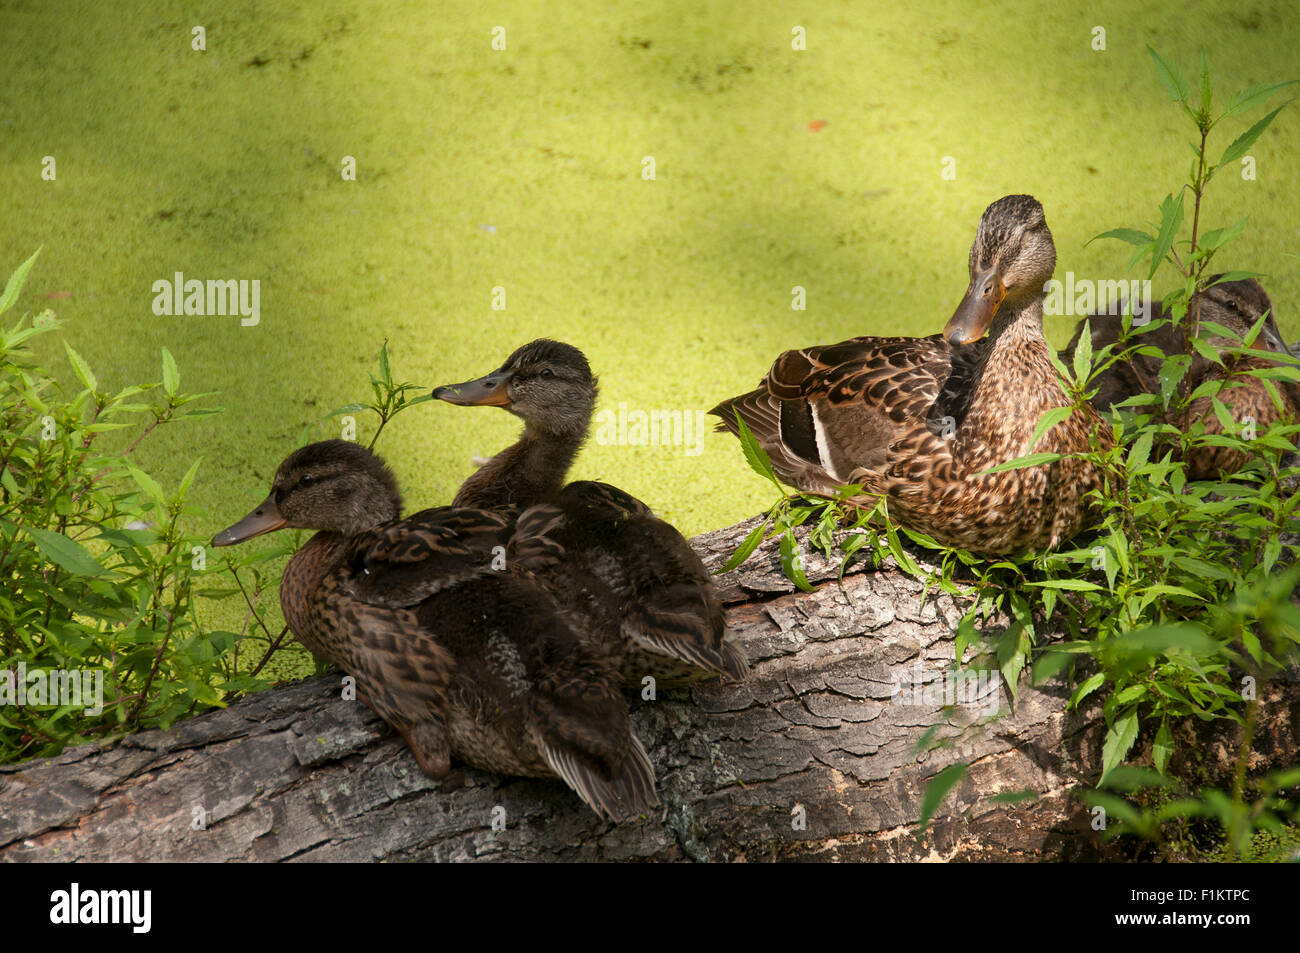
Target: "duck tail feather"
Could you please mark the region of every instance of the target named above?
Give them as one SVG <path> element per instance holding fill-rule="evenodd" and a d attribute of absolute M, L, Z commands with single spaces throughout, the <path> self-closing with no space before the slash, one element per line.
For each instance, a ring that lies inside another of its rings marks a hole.
<path fill-rule="evenodd" d="M 740 680 L 748 674 L 748 665 L 741 651 L 725 639 L 726 629 L 720 618 L 715 621 L 709 605 L 695 594 L 696 605 L 686 604 L 650 605 L 643 602 L 635 606 L 623 620 L 623 634 L 649 651 L 690 663 L 713 673 L 722 674 Z"/>
<path fill-rule="evenodd" d="M 539 737 L 538 745 L 544 759 L 554 772 L 586 803 L 601 817 L 618 822 L 648 811 L 659 803 L 655 789 L 654 771 L 644 747 L 629 729 L 631 743 L 627 754 L 618 769 L 610 776 L 571 751 L 554 746 Z"/>

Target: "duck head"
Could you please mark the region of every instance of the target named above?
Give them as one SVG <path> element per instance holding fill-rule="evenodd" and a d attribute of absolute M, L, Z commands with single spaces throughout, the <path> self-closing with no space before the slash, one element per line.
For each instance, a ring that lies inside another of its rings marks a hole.
<path fill-rule="evenodd" d="M 953 345 L 967 344 L 983 336 L 1000 310 L 1020 310 L 1044 293 L 1044 287 L 1051 278 L 1056 264 L 1056 250 L 1041 204 L 1030 195 L 1009 195 L 991 204 L 982 215 L 969 258 L 970 285 L 962 301 L 945 327 L 944 336 Z"/>
<path fill-rule="evenodd" d="M 520 347 L 496 370 L 485 376 L 458 384 L 439 386 L 433 390 L 432 397 L 457 405 L 483 405 L 503 407 L 522 419 L 532 428 L 554 434 L 572 436 L 585 434 L 593 411 L 597 389 L 597 380 L 582 352 L 571 345 L 547 339 L 539 339 Z"/>
<path fill-rule="evenodd" d="M 1198 296 L 1201 302 L 1199 318 L 1202 323 L 1209 321 L 1223 326 L 1242 339 L 1267 312 L 1268 316 L 1252 346 L 1257 349 L 1289 354 L 1274 317 L 1271 300 L 1259 282 L 1254 279 L 1221 282 L 1222 274 L 1209 277 L 1210 285 Z M 1237 346 L 1239 342 L 1214 336 L 1211 343 L 1221 347 Z"/>
<path fill-rule="evenodd" d="M 284 528 L 314 529 L 352 535 L 398 517 L 401 509 L 401 497 L 393 474 L 378 456 L 357 444 L 342 440 L 329 440 L 308 445 L 293 452 L 279 466 L 269 496 L 243 519 L 214 536 L 212 546 L 233 545 L 263 534 Z"/>

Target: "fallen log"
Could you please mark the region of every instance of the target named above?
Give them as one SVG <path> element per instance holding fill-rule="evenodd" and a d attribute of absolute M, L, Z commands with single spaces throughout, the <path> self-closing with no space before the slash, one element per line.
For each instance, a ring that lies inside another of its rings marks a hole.
<path fill-rule="evenodd" d="M 919 677 L 942 672 L 951 663 L 961 606 L 893 568 L 854 568 L 839 582 L 837 565 L 813 555 L 804 566 L 817 591 L 800 592 L 783 576 L 775 543 L 766 542 L 742 568 L 718 577 L 730 624 L 754 665 L 746 685 L 711 683 L 629 700 L 635 729 L 655 764 L 662 807 L 653 816 L 616 825 L 602 822 L 558 781 L 501 778 L 463 767 L 439 783 L 424 777 L 400 739 L 361 704 L 341 698 L 339 676 L 322 676 L 264 692 L 161 731 L 140 732 L 106 748 L 81 745 L 52 758 L 0 767 L 0 859 L 8 861 L 661 860 L 1054 860 L 1103 858 L 1115 852 L 1091 827 L 1092 813 L 1070 793 L 1078 783 L 1096 782 L 1104 727 L 1095 708 L 1067 712 L 1068 685 L 1022 686 L 1013 709 L 1002 684 L 975 685 L 963 704 L 914 689 Z M 1300 704 L 1295 684 L 1272 687 L 1254 746 L 1264 762 L 1294 755 Z M 924 836 L 916 836 L 923 795 L 929 781 L 956 760 L 970 763 L 969 773 L 943 802 Z M 709 568 L 719 568 L 754 524 L 752 520 L 692 540 Z M 1215 726 L 1216 736 L 1198 743 L 1197 755 L 1231 765 L 1234 732 Z M 992 797 L 1015 792 L 1026 799 L 999 802 Z"/>

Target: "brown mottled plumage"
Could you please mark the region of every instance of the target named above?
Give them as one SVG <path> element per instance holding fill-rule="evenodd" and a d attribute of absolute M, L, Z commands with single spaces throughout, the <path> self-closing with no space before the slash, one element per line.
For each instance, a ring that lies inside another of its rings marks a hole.
<path fill-rule="evenodd" d="M 862 484 L 864 503 L 883 494 L 893 519 L 945 543 L 990 556 L 1054 547 L 1083 528 L 1090 515 L 1083 496 L 1100 483 L 1097 471 L 1080 460 L 1068 458 L 1046 465 L 981 475 L 981 470 L 1031 452 L 1087 452 L 1095 428 L 1104 444 L 1112 438 L 1108 426 L 1088 407 L 1053 427 L 1032 449 L 1028 442 L 1043 413 L 1069 404 L 1051 362 L 1042 330 L 1044 287 L 1055 269 L 1055 248 L 1040 205 L 1032 196 L 1007 196 L 990 205 L 982 217 L 969 258 L 970 287 L 943 334 L 922 338 L 857 338 L 834 345 L 813 347 L 782 353 L 756 391 L 723 402 L 712 411 L 735 434 L 737 412 L 769 455 L 780 478 L 803 491 L 827 495 L 844 486 Z M 991 326 L 989 342 L 977 340 Z"/>
<path fill-rule="evenodd" d="M 586 481 L 565 484 L 566 474 L 588 432 L 598 386 L 583 353 L 569 344 L 542 339 L 518 348 L 497 371 L 476 380 L 435 388 L 434 396 L 453 404 L 502 406 L 526 422 L 520 439 L 488 461 L 462 484 L 452 505 L 491 508 L 517 520 L 507 557 L 535 575 L 556 597 L 582 633 L 602 645 L 617 658 L 626 681 L 636 686 L 647 673 L 662 681 L 678 681 L 723 674 L 740 681 L 749 671 L 743 653 L 728 639 L 724 615 L 702 563 L 681 534 L 634 497 L 608 484 Z"/>
<path fill-rule="evenodd" d="M 281 583 L 282 608 L 292 632 L 310 651 L 356 677 L 357 696 L 402 735 L 424 772 L 435 779 L 447 775 L 451 757 L 499 774 L 561 778 L 598 813 L 619 821 L 656 805 L 653 770 L 631 727 L 617 672 L 611 662 L 582 641 L 567 623 L 551 596 L 520 570 L 493 570 L 477 542 L 500 531 L 504 521 L 495 513 L 442 507 L 398 520 L 401 503 L 394 479 L 379 457 L 354 444 L 336 439 L 301 448 L 280 464 L 270 496 L 245 519 L 214 537 L 213 545 L 230 545 L 285 526 L 319 530 L 291 559 Z"/>
<path fill-rule="evenodd" d="M 1189 394 L 1206 381 L 1222 381 L 1222 388 L 1215 395 L 1226 407 L 1231 418 L 1241 424 L 1251 420 L 1261 433 L 1278 420 L 1300 421 L 1300 383 L 1275 380 L 1282 406 L 1275 405 L 1266 385 L 1246 372 L 1283 363 L 1266 357 L 1225 355 L 1222 366 L 1195 351 L 1182 387 Z M 1252 348 L 1291 357 L 1275 321 L 1271 300 L 1258 281 L 1251 279 L 1222 282 L 1219 275 L 1209 277 L 1210 286 L 1193 298 L 1205 342 L 1218 351 L 1243 347 L 1241 341 L 1261 318 L 1266 318 Z M 1155 346 L 1161 355 L 1136 353 L 1108 368 L 1097 380 L 1098 391 L 1091 400 L 1094 407 L 1103 412 L 1136 395 L 1161 392 L 1158 377 L 1165 356 L 1188 353 L 1183 332 L 1159 302 L 1148 305 L 1152 323 L 1166 322 L 1150 331 L 1133 335 L 1126 346 Z M 1250 459 L 1246 453 L 1227 447 L 1200 445 L 1192 449 L 1185 469 L 1190 479 L 1214 479 L 1241 469 Z M 1205 396 L 1189 403 L 1171 422 L 1184 432 L 1199 422 L 1207 435 L 1223 433 L 1222 423 L 1214 412 L 1211 397 Z M 1102 313 L 1087 318 L 1094 352 L 1117 342 L 1122 331 L 1122 316 Z M 1072 357 L 1084 328 L 1082 321 L 1064 353 L 1067 363 Z M 1226 338 L 1203 326 L 1208 322 L 1224 327 L 1236 337 Z"/>

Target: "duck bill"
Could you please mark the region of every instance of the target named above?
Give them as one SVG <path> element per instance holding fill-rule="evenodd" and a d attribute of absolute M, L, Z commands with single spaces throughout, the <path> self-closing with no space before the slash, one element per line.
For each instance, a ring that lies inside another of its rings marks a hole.
<path fill-rule="evenodd" d="M 1265 322 L 1255 345 L 1256 349 L 1262 349 L 1284 354 L 1290 354 L 1289 350 L 1281 338 L 1279 330 L 1274 323 L 1271 315 Z"/>
<path fill-rule="evenodd" d="M 996 269 L 973 275 L 968 291 L 944 329 L 944 337 L 952 345 L 959 346 L 977 340 L 986 333 L 998 309 L 1005 297 L 1005 289 L 1000 275 Z"/>
<path fill-rule="evenodd" d="M 278 530 L 286 526 L 286 521 L 280 512 L 276 503 L 274 492 L 257 507 L 240 521 L 216 534 L 211 541 L 212 546 L 225 546 L 237 544 L 260 535 Z"/>
<path fill-rule="evenodd" d="M 507 391 L 510 375 L 499 371 L 483 377 L 458 384 L 446 385 L 435 388 L 431 394 L 434 398 L 458 405 L 469 406 L 483 405 L 490 406 L 509 407 L 511 403 Z"/>

